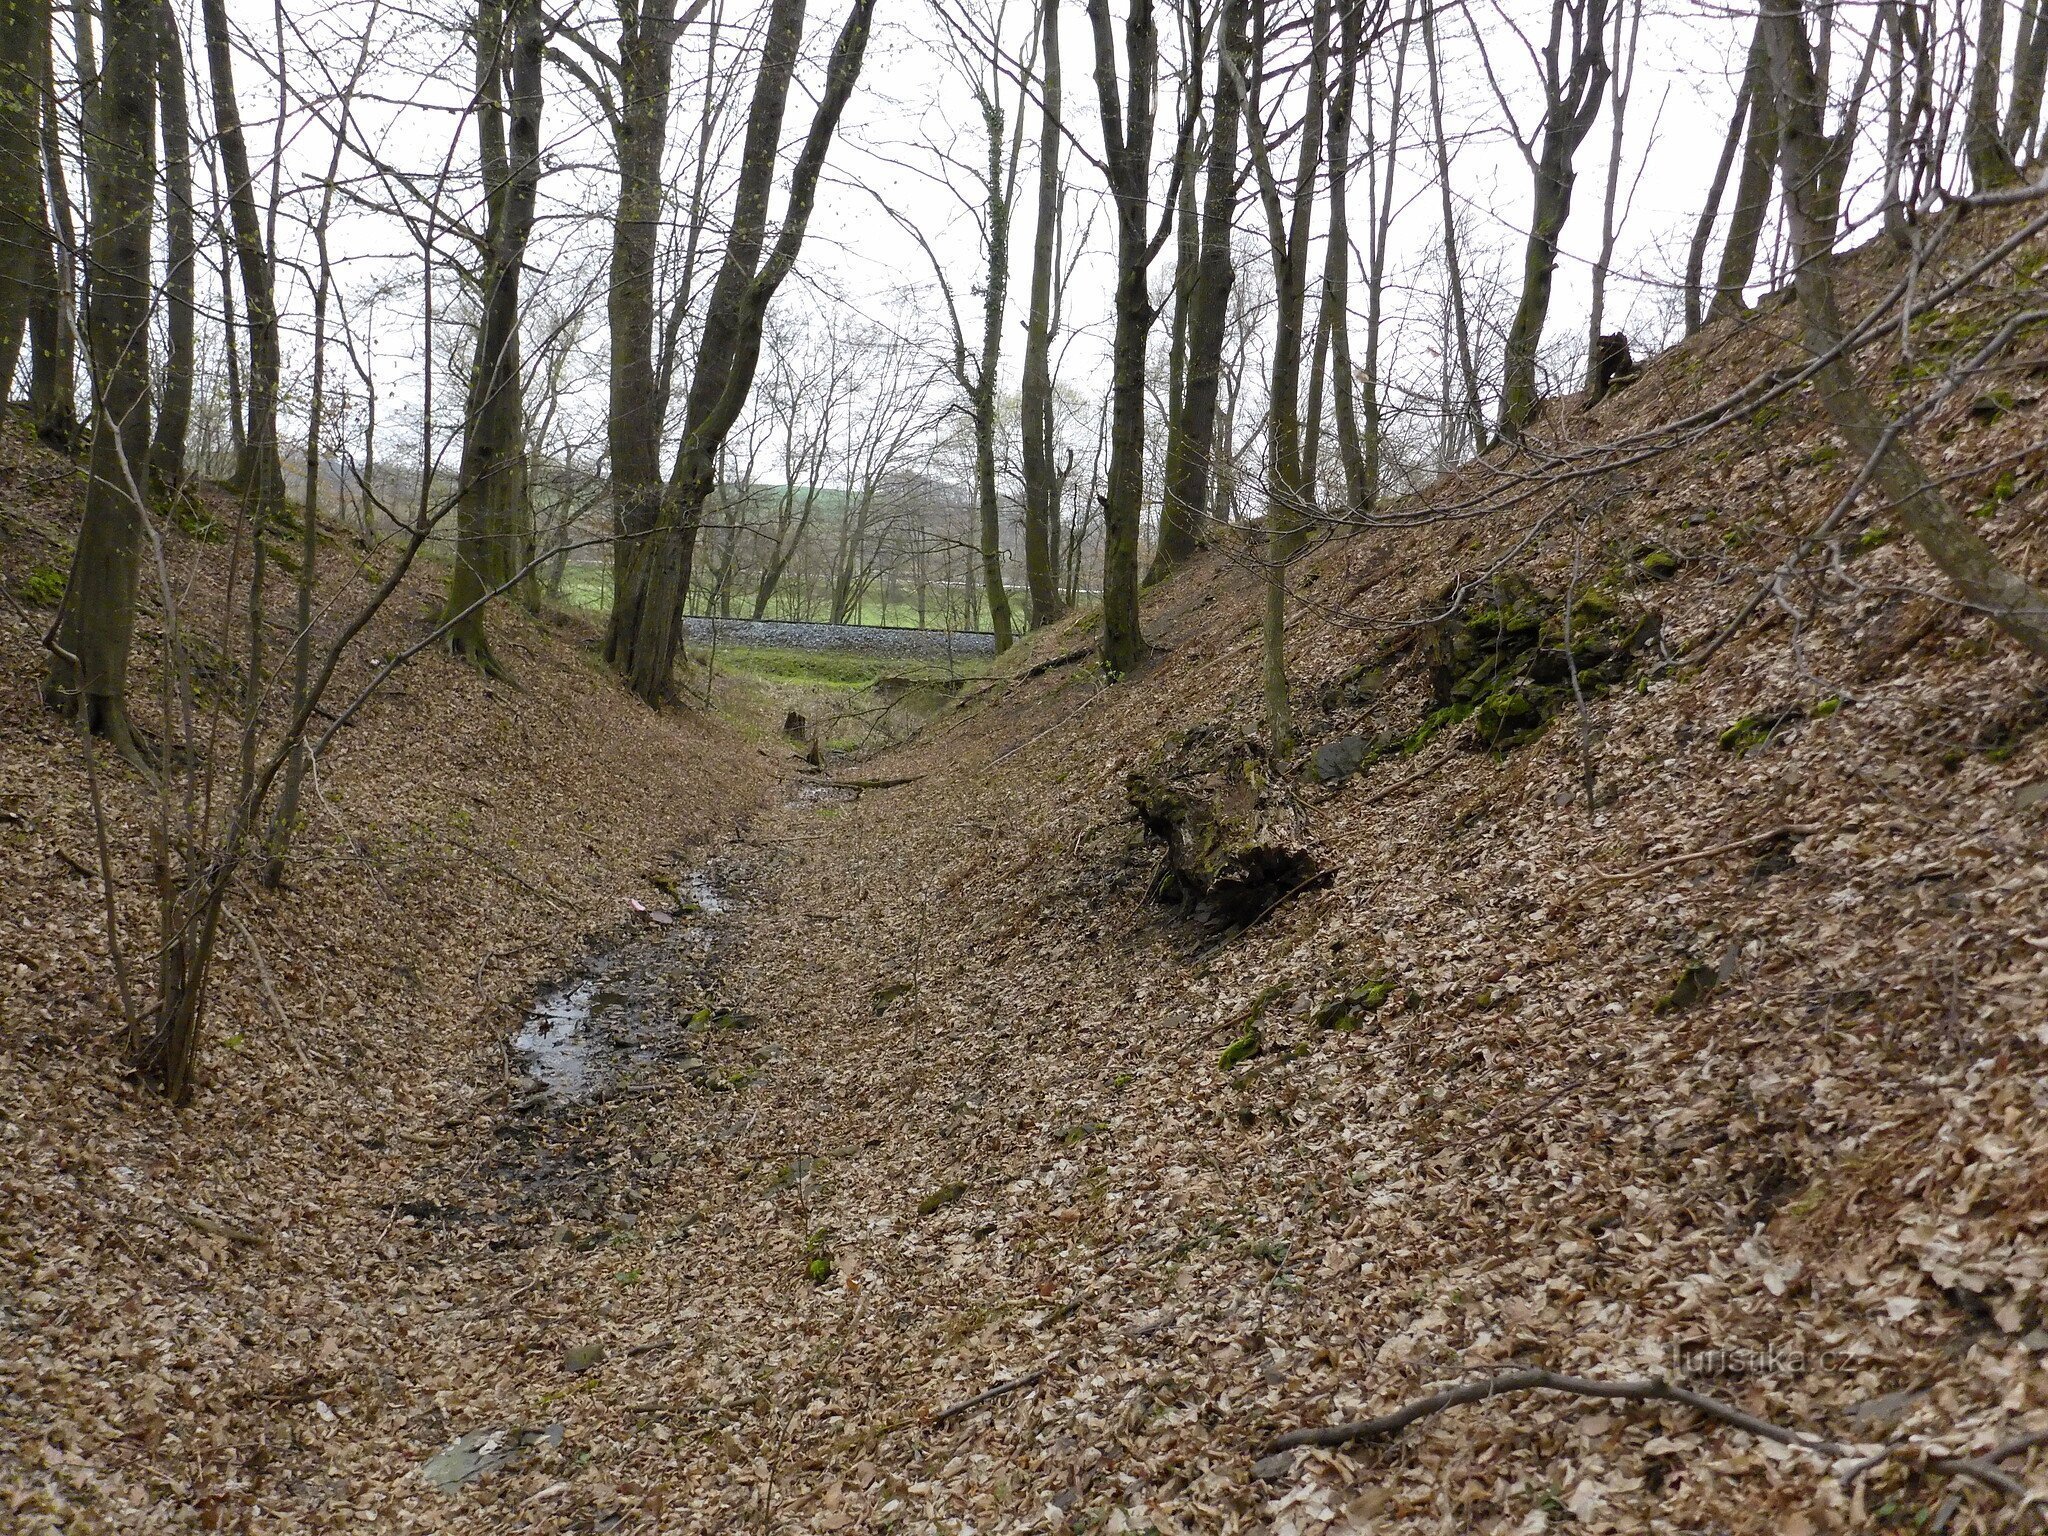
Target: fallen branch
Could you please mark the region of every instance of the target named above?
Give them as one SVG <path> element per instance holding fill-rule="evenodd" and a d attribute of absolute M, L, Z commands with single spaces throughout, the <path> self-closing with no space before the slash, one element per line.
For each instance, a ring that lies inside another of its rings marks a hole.
<path fill-rule="evenodd" d="M 1301 1447 L 1334 1448 L 1395 1435 L 1420 1419 L 1460 1406 L 1516 1392 L 1551 1391 L 1592 1398 L 1636 1402 L 1668 1402 L 1693 1409 L 1707 1419 L 1832 1462 L 1851 1458 L 1868 1449 L 1786 1428 L 1724 1402 L 1659 1379 L 1610 1382 L 1564 1375 L 1543 1369 L 1518 1369 L 1464 1384 L 1413 1401 L 1387 1414 L 1354 1423 L 1303 1428 L 1281 1435 L 1265 1448 L 1268 1458 Z M 2020 1480 L 2000 1470 L 1994 1462 L 2048 1439 L 2048 1431 L 2024 1436 L 1985 1457 L 1956 1456 L 1926 1442 L 1899 1442 L 1858 1460 L 1840 1475 L 1845 1487 L 1873 1468 L 1891 1461 L 1907 1462 L 1939 1473 L 1964 1478 L 2018 1500 L 2048 1529 L 2048 1509 Z"/>
<path fill-rule="evenodd" d="M 1752 836 L 1660 860 L 1631 870 L 1613 873 L 1594 872 L 1591 878 L 1600 883 L 1622 883 L 1688 863 L 1719 856 L 1783 838 L 1794 839 L 1812 835 L 1824 829 L 1818 825 L 1788 824 Z"/>
<path fill-rule="evenodd" d="M 1035 1370 L 996 1385 L 935 1413 L 925 1422 L 931 1426 L 936 1426 L 1009 1394 L 1035 1385 L 1044 1380 L 1060 1362 L 1056 1360 Z"/>
<path fill-rule="evenodd" d="M 822 787 L 839 789 L 864 790 L 882 790 L 920 782 L 926 775 L 919 774 L 902 777 L 875 779 L 825 779 L 820 781 Z"/>

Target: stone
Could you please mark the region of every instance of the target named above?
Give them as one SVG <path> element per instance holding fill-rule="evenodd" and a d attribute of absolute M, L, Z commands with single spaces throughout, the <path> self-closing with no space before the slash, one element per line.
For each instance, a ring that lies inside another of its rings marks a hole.
<path fill-rule="evenodd" d="M 1324 743 L 1315 750 L 1310 763 L 1310 774 L 1317 782 L 1329 785 L 1339 784 L 1357 772 L 1373 754 L 1373 746 L 1366 738 L 1356 735 L 1346 735 Z"/>

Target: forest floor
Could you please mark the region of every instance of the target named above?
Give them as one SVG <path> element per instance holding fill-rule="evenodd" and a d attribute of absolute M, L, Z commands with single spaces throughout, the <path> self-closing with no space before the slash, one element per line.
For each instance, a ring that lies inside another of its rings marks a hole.
<path fill-rule="evenodd" d="M 806 775 L 770 731 L 628 708 L 565 629 L 507 621 L 518 692 L 432 662 L 351 741 L 300 876 L 246 908 L 292 1030 L 231 964 L 196 1106 L 174 1117 L 115 1072 L 77 747 L 34 704 L 32 634 L 10 628 L 2 751 L 7 959 L 0 1233 L 9 1270 L 0 1477 L 24 1529 L 1085 1532 L 1988 1530 L 2011 1506 L 1925 1463 L 1928 1446 L 1978 1453 L 2048 1426 L 2048 692 L 2038 665 L 1943 596 L 1923 558 L 1873 513 L 1731 629 L 1849 477 L 1819 419 L 1795 399 L 1763 425 L 1732 425 L 1556 483 L 1497 460 L 1461 470 L 1389 526 L 1329 538 L 1295 572 L 1300 759 L 1260 756 L 1256 563 L 1236 536 L 1147 599 L 1148 666 L 1112 688 L 1093 664 L 1087 615 L 1040 635 L 884 758 Z M 1128 807 L 1127 775 L 1162 767 L 1241 784 L 1327 877 L 1226 925 L 1157 901 L 1159 854 Z M 2006 557 L 2048 580 L 2048 338 L 2031 334 L 2001 371 L 1924 423 L 1919 444 Z M 1265 1454 L 1286 1429 L 1366 1416 L 1512 1366 L 1681 1382 L 1777 1424 L 1898 1455 L 1863 1467 L 1717 1426 L 1687 1408 L 1526 1394 L 1455 1408 L 1351 1453 Z M 1584 447 L 1675 419 L 1789 354 L 1788 316 L 1711 327 L 1597 410 L 1550 412 L 1543 447 Z M 1574 701 L 1557 681 L 1441 708 L 1447 656 L 1562 613 L 1640 643 L 1628 673 Z M 1928 326 L 1922 348 L 1958 347 L 2041 285 L 2035 261 Z M 1366 762 L 1330 784 L 1308 771 L 1322 749 Z M 2002 1464 L 2042 1489 L 2048 1446 Z M 1728 629 L 1702 664 L 1658 664 Z"/>

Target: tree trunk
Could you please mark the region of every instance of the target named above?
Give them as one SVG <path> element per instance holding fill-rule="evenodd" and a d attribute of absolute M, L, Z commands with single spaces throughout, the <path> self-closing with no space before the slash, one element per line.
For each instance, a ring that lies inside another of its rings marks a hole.
<path fill-rule="evenodd" d="M 1429 86 L 1432 140 L 1440 199 L 1445 267 L 1460 382 L 1463 388 L 1462 411 L 1464 430 L 1475 450 L 1485 442 L 1486 418 L 1478 381 L 1478 372 L 1471 340 L 1458 243 L 1448 147 L 1442 107 L 1442 74 L 1436 47 L 1433 4 L 1423 4 L 1421 19 Z"/>
<path fill-rule="evenodd" d="M 1965 149 L 1976 189 L 1984 192 L 2018 180 L 2016 167 L 2003 139 L 1999 117 L 1999 99 L 2002 69 L 2004 11 L 2007 0 L 1980 0 L 1976 52 L 1964 130 Z"/>
<path fill-rule="evenodd" d="M 1766 78 L 1769 64 L 1761 21 L 1752 44 L 1745 80 L 1750 109 L 1747 138 L 1730 225 L 1707 318 L 1709 322 L 1745 312 L 1744 292 L 1752 276 L 1762 226 L 1771 201 L 1773 176 L 1779 152 L 1779 129 L 1776 97 Z"/>
<path fill-rule="evenodd" d="M 2042 0 L 2022 0 L 2018 36 L 2015 44 L 2013 89 L 2002 141 L 2008 159 L 2019 165 L 2030 157 L 2043 103 L 2044 84 L 2048 84 L 2048 11 L 2044 11 Z"/>
<path fill-rule="evenodd" d="M 1852 454 L 1871 467 L 1872 486 L 1967 602 L 2038 657 L 2048 660 L 2048 595 L 2008 569 L 1968 520 L 1957 514 L 1859 382 L 1843 347 L 1847 328 L 1839 311 L 1833 283 L 1833 261 L 1843 177 L 1855 136 L 1853 116 L 1834 138 L 1823 129 L 1824 92 L 1817 79 L 1803 21 L 1797 11 L 1765 8 L 1764 23 L 1773 82 L 1783 120 L 1782 179 L 1796 262 L 1795 280 L 1808 354 L 1820 360 L 1814 381 L 1835 431 Z"/>
<path fill-rule="evenodd" d="M 1687 336 L 1697 332 L 1704 323 L 1704 271 L 1705 257 L 1736 155 L 1740 146 L 1754 88 L 1754 71 L 1746 69 L 1732 112 L 1720 155 L 1689 245 L 1685 278 L 1685 328 Z"/>
<path fill-rule="evenodd" d="M 45 444 L 68 455 L 76 451 L 79 429 L 75 391 L 76 355 L 76 233 L 62 159 L 62 140 L 58 122 L 51 39 L 46 26 L 37 39 L 41 102 L 41 161 L 49 222 L 46 235 L 37 252 L 35 300 L 29 316 L 31 358 L 31 408 L 37 434 Z"/>
<path fill-rule="evenodd" d="M 1103 505 L 1102 663 L 1114 677 L 1129 676 L 1141 661 L 1144 648 L 1139 616 L 1139 550 L 1143 493 L 1148 335 L 1157 313 L 1150 297 L 1147 273 L 1156 245 L 1149 237 L 1149 173 L 1154 122 L 1158 40 L 1151 0 L 1131 0 L 1124 31 L 1128 63 L 1125 103 L 1119 104 L 1116 56 L 1108 0 L 1087 0 L 1095 55 L 1094 73 L 1108 175 L 1115 210 L 1117 278 L 1114 291 L 1109 456 Z"/>
<path fill-rule="evenodd" d="M 50 23 L 44 0 L 0 0 L 0 53 L 13 77 L 0 86 L 0 406 L 11 391 L 24 335 L 35 304 L 40 253 L 48 244 L 41 181 L 41 119 L 42 97 L 40 70 L 34 68 Z"/>
<path fill-rule="evenodd" d="M 246 384 L 247 424 L 235 474 L 236 485 L 260 528 L 279 518 L 285 498 L 277 432 L 277 410 L 281 364 L 272 265 L 258 216 L 254 185 L 233 79 L 231 42 L 225 0 L 201 0 L 202 21 L 211 77 L 217 135 L 247 321 L 249 349 Z"/>
<path fill-rule="evenodd" d="M 1269 392 L 1263 668 L 1268 744 L 1276 758 L 1291 753 L 1295 744 L 1285 646 L 1288 570 L 1303 546 L 1302 530 L 1314 496 L 1305 474 L 1300 409 L 1308 260 L 1316 174 L 1323 146 L 1324 92 L 1330 49 L 1331 0 L 1316 0 L 1305 98 L 1307 105 L 1301 128 L 1289 206 L 1265 151 L 1265 122 L 1253 99 L 1252 143 L 1254 163 L 1266 216 L 1275 283 L 1274 330 Z M 1258 80 L 1264 54 L 1264 7 L 1256 14 L 1251 79 Z"/>
<path fill-rule="evenodd" d="M 149 483 L 152 496 L 161 503 L 182 492 L 193 394 L 196 260 L 189 115 L 185 79 L 185 59 L 175 14 L 168 0 L 159 0 L 161 135 L 164 155 L 166 268 L 164 281 L 166 353 L 162 372 L 163 386 L 149 458 Z"/>
<path fill-rule="evenodd" d="M 1383 406 L 1378 363 L 1383 322 L 1385 279 L 1391 232 L 1406 65 L 1414 7 L 1404 8 L 1392 81 L 1388 131 L 1381 162 L 1380 204 L 1372 231 L 1368 283 L 1365 376 L 1365 430 L 1361 449 L 1354 423 L 1349 447 L 1345 438 L 1351 367 L 1340 280 L 1332 316 L 1332 345 L 1337 388 L 1339 445 L 1354 510 L 1365 511 L 1377 503 L 1382 492 Z M 1333 189 L 1332 242 L 1344 231 L 1340 197 Z M 1347 36 L 1343 46 L 1350 52 L 1340 65 L 1346 78 L 1356 66 L 1357 43 Z M 1339 124 L 1332 119 L 1332 188 L 1338 174 Z M 1340 246 L 1331 264 L 1340 274 L 1349 261 L 1348 244 Z M 1348 109 L 1348 92 L 1340 85 L 1337 99 Z M 1347 15 L 1357 6 L 1346 5 Z"/>
<path fill-rule="evenodd" d="M 610 400 L 607 421 L 615 543 L 613 554 L 614 592 L 622 583 L 632 542 L 646 537 L 656 522 L 662 493 L 660 450 L 663 400 L 654 368 L 655 277 L 664 188 L 662 178 L 675 37 L 675 0 L 626 1 L 620 5 L 619 102 L 615 141 L 620 200 L 614 221 L 607 300 L 610 342 Z"/>
<path fill-rule="evenodd" d="M 1588 402 L 1598 402 L 1606 387 L 1606 372 L 1601 366 L 1606 286 L 1617 236 L 1616 220 L 1627 106 L 1632 85 L 1643 0 L 1636 0 L 1624 50 L 1623 24 L 1629 13 L 1627 0 L 1616 7 L 1614 45 L 1617 67 L 1610 76 L 1610 145 L 1602 206 L 1601 243 L 1592 271 L 1585 388 Z"/>
<path fill-rule="evenodd" d="M 1538 133 L 1541 144 L 1533 160 L 1534 200 L 1525 252 L 1521 295 L 1506 339 L 1500 432 L 1504 438 L 1516 437 L 1532 416 L 1539 399 L 1536 374 L 1538 353 L 1551 296 L 1561 232 L 1569 216 L 1575 179 L 1574 157 L 1597 115 L 1610 70 L 1604 47 L 1608 0 L 1553 0 L 1550 36 L 1544 53 L 1546 108 Z M 1567 75 L 1559 52 L 1568 19 L 1574 47 Z"/>
<path fill-rule="evenodd" d="M 82 525 L 63 604 L 48 690 L 52 699 L 133 759 L 141 755 L 127 716 L 125 691 L 146 515 L 142 502 L 151 428 L 149 357 L 156 67 L 158 52 L 157 0 L 109 0 L 105 8 L 105 63 L 94 102 L 95 136 L 89 139 L 92 192 L 91 250 L 94 276 L 87 315 L 93 382 L 93 429 Z"/>
<path fill-rule="evenodd" d="M 1346 0 L 1338 14 L 1339 68 L 1329 107 L 1328 214 L 1323 308 L 1331 352 L 1335 429 L 1346 490 L 1346 505 L 1354 514 L 1368 509 L 1377 498 L 1381 423 L 1377 347 L 1386 235 L 1377 224 L 1369 281 L 1367 354 L 1365 366 L 1365 426 L 1362 433 L 1349 335 L 1349 282 L 1351 258 L 1348 218 L 1348 191 L 1356 79 L 1363 66 L 1364 0 Z M 1405 8 L 1400 47 L 1404 66 L 1413 5 Z M 1391 138 L 1384 163 L 1390 187 L 1395 161 Z M 1320 404 L 1310 410 L 1311 429 L 1320 428 Z M 1400 106 L 1397 82 L 1394 107 L 1396 125 Z"/>
<path fill-rule="evenodd" d="M 984 95 L 982 108 L 987 145 L 987 266 L 983 288 L 983 330 L 978 368 L 970 401 L 973 419 L 981 566 L 997 654 L 1003 654 L 1014 642 L 1013 618 L 1002 567 L 1001 529 L 994 446 L 997 407 L 998 367 L 1008 283 L 1010 224 L 1015 182 L 1014 148 L 1007 178 L 1004 165 L 1004 122 L 996 96 Z"/>
<path fill-rule="evenodd" d="M 1053 433 L 1053 385 L 1049 360 L 1053 329 L 1052 306 L 1061 204 L 1061 85 L 1058 0 L 1039 0 L 1042 68 L 1038 179 L 1029 305 L 1021 380 L 1021 450 L 1025 505 L 1025 559 L 1031 623 L 1035 628 L 1053 623 L 1061 614 L 1056 543 L 1059 509 Z"/>
<path fill-rule="evenodd" d="M 481 313 L 465 411 L 464 436 L 456 498 L 457 543 L 443 619 L 449 651 L 494 676 L 501 672 L 488 643 L 484 612 L 488 600 L 514 586 L 530 556 L 530 517 L 526 508 L 523 378 L 520 339 L 522 269 L 534 219 L 538 185 L 544 47 L 541 17 L 533 0 L 515 0 L 500 12 L 487 0 L 478 12 L 478 132 L 488 208 L 481 281 Z"/>

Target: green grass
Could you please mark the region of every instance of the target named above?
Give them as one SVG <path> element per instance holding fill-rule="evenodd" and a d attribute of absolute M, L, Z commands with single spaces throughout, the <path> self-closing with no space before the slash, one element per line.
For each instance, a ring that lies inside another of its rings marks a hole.
<path fill-rule="evenodd" d="M 612 599 L 611 571 L 609 565 L 571 563 L 565 568 L 559 600 L 570 607 L 602 615 L 609 613 Z"/>

